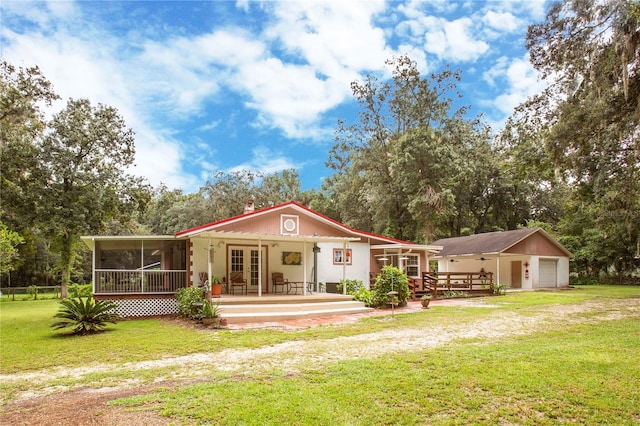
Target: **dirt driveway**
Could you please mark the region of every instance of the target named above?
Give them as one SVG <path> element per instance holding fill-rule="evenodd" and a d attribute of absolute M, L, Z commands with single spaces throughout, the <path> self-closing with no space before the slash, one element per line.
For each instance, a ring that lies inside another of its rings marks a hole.
<path fill-rule="evenodd" d="M 159 387 L 178 387 L 206 380 L 207 374 L 216 369 L 241 377 L 247 371 L 269 371 L 274 368 L 285 369 L 293 373 L 312 364 L 321 369 L 324 365 L 346 359 L 371 358 L 393 353 L 423 350 L 447 345 L 459 339 L 476 338 L 489 340 L 550 329 L 555 324 L 585 323 L 586 319 L 581 313 L 598 312 L 602 314 L 588 318 L 594 323 L 639 315 L 640 309 L 637 300 L 602 300 L 569 305 L 547 306 L 533 314 L 497 310 L 487 318 L 470 324 L 456 324 L 425 328 L 405 328 L 316 341 L 294 341 L 253 349 L 229 349 L 219 353 L 198 353 L 184 356 L 115 365 L 101 364 L 71 369 L 57 368 L 21 374 L 0 376 L 3 382 L 29 381 L 37 390 L 17 395 L 1 409 L 0 424 L 5 425 L 167 425 L 172 421 L 151 411 L 130 411 L 124 408 L 107 406 L 107 402 L 124 397 L 148 393 Z M 82 378 L 89 374 L 149 370 L 160 370 L 164 367 L 172 367 L 170 375 L 163 377 L 160 372 L 152 386 L 128 381 L 99 388 L 64 388 L 54 385 L 60 379 Z M 289 328 L 310 327 L 318 324 L 357 321 L 362 315 L 345 316 L 311 320 L 289 321 L 273 324 L 250 324 L 243 327 L 276 327 Z M 449 301 L 438 302 L 442 304 L 455 303 L 478 307 L 489 307 L 492 299 L 468 299 L 457 302 Z M 403 312 L 421 309 L 417 303 L 411 303 Z M 215 361 L 221 357 L 227 360 L 223 366 Z M 388 315 L 380 319 L 392 321 Z"/>

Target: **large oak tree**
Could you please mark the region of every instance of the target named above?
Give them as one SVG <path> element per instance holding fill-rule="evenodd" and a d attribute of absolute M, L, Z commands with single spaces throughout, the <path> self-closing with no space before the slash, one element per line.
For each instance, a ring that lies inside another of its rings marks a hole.
<path fill-rule="evenodd" d="M 115 218 L 121 220 L 128 218 L 148 201 L 149 192 L 142 180 L 127 173 L 127 169 L 134 163 L 134 132 L 127 128 L 124 121 L 115 108 L 103 105 L 93 107 L 87 99 L 68 100 L 66 108 L 54 116 L 49 125 L 49 130 L 39 146 L 39 165 L 45 177 L 39 195 L 39 216 L 47 233 L 51 237 L 54 249 L 60 254 L 59 266 L 62 284 L 62 297 L 67 297 L 67 289 L 78 254 L 79 237 L 84 234 L 96 235 L 102 232 L 109 221 Z"/>
<path fill-rule="evenodd" d="M 640 3 L 636 0 L 607 0 L 598 2 L 578 1 L 565 1 L 552 4 L 544 22 L 528 28 L 527 43 L 533 65 L 549 83 L 549 88 L 520 107 L 514 122 L 531 130 L 518 136 L 516 144 L 529 144 L 532 135 L 538 135 L 537 146 L 552 161 L 556 176 L 571 187 L 561 231 L 574 237 L 570 241 L 579 263 L 592 270 L 605 270 L 613 266 L 619 272 L 630 271 L 640 235 Z"/>

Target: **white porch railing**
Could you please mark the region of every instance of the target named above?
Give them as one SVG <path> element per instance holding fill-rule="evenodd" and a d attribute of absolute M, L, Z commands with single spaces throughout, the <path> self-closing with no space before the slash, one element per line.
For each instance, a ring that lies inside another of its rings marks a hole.
<path fill-rule="evenodd" d="M 187 286 L 187 270 L 147 270 L 143 271 L 137 270 L 114 270 L 102 269 L 100 270 L 95 270 L 94 294 L 124 294 L 175 293 L 176 290 Z"/>

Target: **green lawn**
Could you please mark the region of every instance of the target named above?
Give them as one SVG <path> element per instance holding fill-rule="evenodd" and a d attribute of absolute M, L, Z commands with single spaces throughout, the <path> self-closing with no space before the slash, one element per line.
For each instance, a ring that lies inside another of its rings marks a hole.
<path fill-rule="evenodd" d="M 109 327 L 105 333 L 83 337 L 62 336 L 48 328 L 58 304 L 53 301 L 0 302 L 1 374 L 16 374 L 49 369 L 56 366 L 72 367 L 96 364 L 112 365 L 198 353 L 215 353 L 232 347 L 239 350 L 263 348 L 284 342 L 316 344 L 345 336 L 363 336 L 382 331 L 429 330 L 442 325 L 465 326 L 498 318 L 528 318 L 545 309 L 588 303 L 593 305 L 588 313 L 579 313 L 571 324 L 549 322 L 548 327 L 531 334 L 504 337 L 460 339 L 437 348 L 391 352 L 381 356 L 322 363 L 320 369 L 312 363 L 291 373 L 282 368 L 239 372 L 213 372 L 203 377 L 203 383 L 181 385 L 114 402 L 134 410 L 153 410 L 184 424 L 433 424 L 640 424 L 640 308 L 640 287 L 595 286 L 555 292 L 525 292 L 487 299 L 490 308 L 438 307 L 411 314 L 397 315 L 394 321 L 370 318 L 354 324 L 320 327 L 294 332 L 276 330 L 200 331 L 156 319 L 124 321 Z M 92 381 L 106 380 L 115 383 L 134 379 L 146 384 L 165 371 L 159 370 L 108 372 L 39 385 L 91 385 Z M 1 385 L 6 398 L 33 385 L 27 381 Z M 615 303 L 619 300 L 632 307 L 619 316 Z"/>
<path fill-rule="evenodd" d="M 640 420 L 640 366 L 638 362 L 640 335 L 636 318 L 595 327 L 579 326 L 556 332 L 482 345 L 463 343 L 440 349 L 373 359 L 341 362 L 321 370 L 311 370 L 295 376 L 238 380 L 234 378 L 162 391 L 145 396 L 121 400 L 117 404 L 140 408 L 152 403 L 160 403 L 164 414 L 176 418 L 195 419 L 197 424 L 347 424 L 360 425 L 383 424 L 555 424 L 559 423 L 637 425 Z"/>

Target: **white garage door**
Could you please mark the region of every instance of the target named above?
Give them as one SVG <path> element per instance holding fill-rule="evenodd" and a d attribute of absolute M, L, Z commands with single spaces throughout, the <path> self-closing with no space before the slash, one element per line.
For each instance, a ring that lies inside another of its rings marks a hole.
<path fill-rule="evenodd" d="M 543 288 L 557 287 L 557 260 L 540 259 L 539 264 L 539 287 Z"/>

